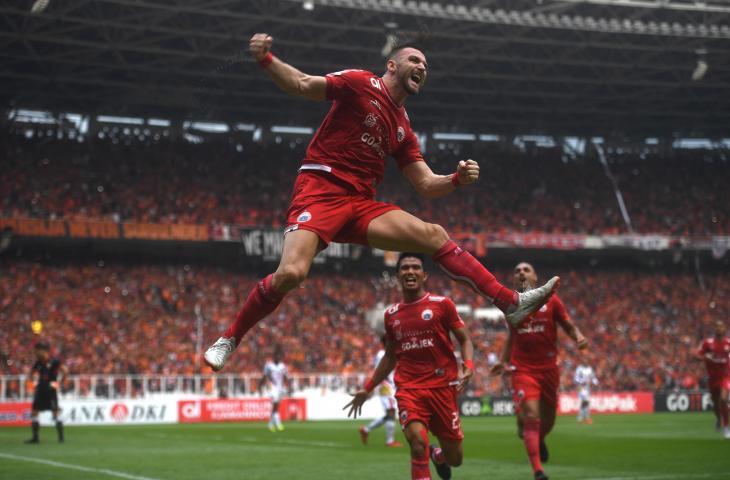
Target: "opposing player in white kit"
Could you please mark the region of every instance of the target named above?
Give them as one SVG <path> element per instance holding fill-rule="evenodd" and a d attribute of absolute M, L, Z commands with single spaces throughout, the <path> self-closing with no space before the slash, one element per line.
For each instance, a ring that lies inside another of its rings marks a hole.
<path fill-rule="evenodd" d="M 281 421 L 279 410 L 279 405 L 282 397 L 285 393 L 285 383 L 288 383 L 287 367 L 282 360 L 282 352 L 280 347 L 276 347 L 274 353 L 273 360 L 266 363 L 264 369 L 264 376 L 266 380 L 269 396 L 272 402 L 272 410 L 268 425 L 270 432 L 283 431 L 284 427 Z"/>
<path fill-rule="evenodd" d="M 574 381 L 578 387 L 578 395 L 580 402 L 580 407 L 577 417 L 577 421 L 581 423 L 592 424 L 592 420 L 590 416 L 590 399 L 591 387 L 599 384 L 598 380 L 592 367 L 588 365 L 581 364 L 576 369 L 574 376 Z"/>
<path fill-rule="evenodd" d="M 396 407 L 394 373 L 392 370 L 384 381 L 376 388 L 377 394 L 384 412 L 384 416 L 376 419 L 366 426 L 360 426 L 359 431 L 362 443 L 366 445 L 368 441 L 369 433 L 374 429 L 382 425 L 385 425 L 387 447 L 403 447 L 401 443 L 395 440 L 395 419 Z M 374 358 L 373 365 L 373 369 L 377 366 L 386 353 L 383 347 L 378 352 Z M 386 338 L 384 334 L 380 339 L 384 347 Z"/>

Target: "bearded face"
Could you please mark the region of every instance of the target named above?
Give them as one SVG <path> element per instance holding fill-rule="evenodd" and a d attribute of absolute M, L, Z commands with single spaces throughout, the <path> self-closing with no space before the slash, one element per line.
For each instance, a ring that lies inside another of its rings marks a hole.
<path fill-rule="evenodd" d="M 424 54 L 417 49 L 408 47 L 399 51 L 391 61 L 394 62 L 395 71 L 395 75 L 399 80 L 404 90 L 410 95 L 418 94 L 425 83 L 427 76 L 428 66 Z"/>

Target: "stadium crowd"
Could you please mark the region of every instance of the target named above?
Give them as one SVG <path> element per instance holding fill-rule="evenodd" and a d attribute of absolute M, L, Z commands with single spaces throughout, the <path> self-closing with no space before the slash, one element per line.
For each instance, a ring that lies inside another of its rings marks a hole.
<path fill-rule="evenodd" d="M 33 344 L 40 339 L 48 340 L 72 373 L 121 373 L 192 374 L 206 370 L 196 355 L 196 309 L 204 318 L 203 345 L 216 338 L 236 313 L 250 285 L 260 277 L 205 267 L 175 266 L 125 266 L 113 264 L 57 265 L 17 261 L 2 261 L 0 281 L 0 374 L 26 373 L 33 360 Z M 711 334 L 713 320 L 730 318 L 730 278 L 723 274 L 705 274 L 700 285 L 695 275 L 683 273 L 574 270 L 553 273 L 563 275 L 562 297 L 568 309 L 591 343 L 587 359 L 597 370 L 603 389 L 693 388 L 704 383 L 704 366 L 690 355 L 701 339 Z M 317 271 L 300 289 L 287 297 L 280 308 L 245 338 L 226 369 L 230 373 L 258 372 L 277 344 L 284 346 L 285 359 L 293 372 L 365 373 L 379 345 L 377 334 L 367 323 L 368 312 L 398 300 L 394 279 L 386 275 L 338 275 Z M 506 338 L 504 326 L 466 318 L 476 346 L 477 370 L 472 387 L 476 393 L 497 393 L 506 388 L 501 379 L 488 377 L 489 363 L 499 354 Z M 481 307 L 483 302 L 469 290 L 434 272 L 428 285 L 430 291 L 452 297 L 459 304 Z M 566 336 L 562 335 L 563 387 L 572 387 L 571 375 L 580 355 Z M 43 322 L 40 334 L 32 332 L 32 321 Z M 509 271 L 497 273 L 508 282 Z"/>
<path fill-rule="evenodd" d="M 0 216 L 64 219 L 249 226 L 281 228 L 296 172 L 305 150 L 306 140 L 259 143 L 240 140 L 209 142 L 197 145 L 182 140 L 124 145 L 107 140 L 72 141 L 45 138 L 41 140 L 5 135 L 0 141 L 4 174 L 0 179 Z M 420 198 L 391 164 L 379 192 L 379 200 L 398 203 L 404 209 L 446 226 L 450 231 L 481 232 L 535 232 L 609 234 L 630 232 L 620 212 L 612 182 L 595 156 L 568 157 L 561 147 L 520 150 L 511 145 L 475 143 L 437 145 L 425 155 L 436 173 L 453 172 L 457 161 L 468 156 L 479 160 L 483 171 L 478 184 L 448 197 L 434 201 Z M 674 150 L 668 155 L 611 153 L 609 166 L 624 199 L 635 232 L 686 235 L 729 234 L 730 226 L 730 169 L 724 152 Z"/>

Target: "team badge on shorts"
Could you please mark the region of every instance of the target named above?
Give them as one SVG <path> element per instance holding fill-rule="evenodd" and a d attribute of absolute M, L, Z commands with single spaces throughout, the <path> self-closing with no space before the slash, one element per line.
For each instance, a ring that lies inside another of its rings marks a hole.
<path fill-rule="evenodd" d="M 405 422 L 407 419 L 408 415 L 407 410 L 404 410 L 400 411 L 400 420 L 401 422 Z"/>
<path fill-rule="evenodd" d="M 303 211 L 297 218 L 297 222 L 304 223 L 312 219 L 312 214 L 308 211 Z"/>
<path fill-rule="evenodd" d="M 421 315 L 423 320 L 426 321 L 428 321 L 432 319 L 433 315 L 433 313 L 431 309 L 427 309 L 423 311 Z"/>
<path fill-rule="evenodd" d="M 520 389 L 517 393 L 517 395 L 520 401 L 524 400 L 525 394 L 524 390 Z"/>
<path fill-rule="evenodd" d="M 397 140 L 398 142 L 402 142 L 405 136 L 405 131 L 403 127 L 399 126 L 397 130 Z"/>

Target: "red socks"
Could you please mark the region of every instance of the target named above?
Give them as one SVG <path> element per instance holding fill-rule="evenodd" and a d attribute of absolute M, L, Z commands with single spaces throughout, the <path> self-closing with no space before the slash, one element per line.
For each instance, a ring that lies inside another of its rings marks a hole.
<path fill-rule="evenodd" d="M 422 459 L 417 459 L 411 458 L 411 480 L 431 480 L 431 476 L 429 466 L 428 457 Z"/>
<path fill-rule="evenodd" d="M 284 296 L 274 290 L 271 284 L 273 275 L 271 274 L 262 280 L 251 290 L 246 301 L 241 309 L 238 313 L 235 320 L 223 334 L 222 336 L 226 338 L 235 337 L 237 345 L 245 334 L 257 323 L 277 308 Z"/>
<path fill-rule="evenodd" d="M 540 461 L 539 447 L 540 437 L 540 427 L 541 421 L 538 419 L 525 419 L 524 422 L 523 439 L 530 462 L 532 466 L 533 472 L 536 472 L 543 469 Z"/>
<path fill-rule="evenodd" d="M 510 313 L 517 306 L 518 294 L 514 291 L 501 285 L 489 271 L 468 252 L 461 249 L 452 240 L 448 240 L 431 258 L 441 267 L 448 276 L 455 280 L 467 283 L 478 293 L 485 297 L 501 310 L 506 313 Z"/>

